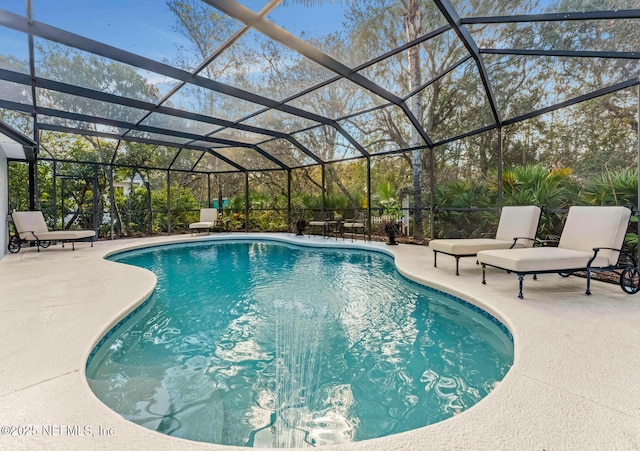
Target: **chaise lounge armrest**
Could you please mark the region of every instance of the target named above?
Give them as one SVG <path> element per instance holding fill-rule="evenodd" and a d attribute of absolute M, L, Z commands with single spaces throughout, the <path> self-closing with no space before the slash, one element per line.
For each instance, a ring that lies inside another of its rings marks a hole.
<path fill-rule="evenodd" d="M 595 247 L 593 248 L 594 254 L 592 260 L 596 258 L 599 251 L 604 250 L 608 250 L 617 252 L 621 255 L 623 255 L 630 259 L 633 263 L 633 266 L 637 266 L 636 261 L 634 255 L 629 252 L 622 249 L 610 247 Z M 590 260 L 589 265 L 592 264 Z M 619 256 L 618 259 L 619 261 Z"/>
<path fill-rule="evenodd" d="M 35 231 L 27 230 L 29 231 L 24 231 L 19 234 L 22 239 L 24 239 L 28 240 L 29 238 L 26 236 L 22 236 L 26 234 L 31 234 L 36 239 L 34 240 L 39 240 L 38 236 L 35 233 Z"/>
<path fill-rule="evenodd" d="M 518 242 L 518 240 L 526 240 L 531 241 L 535 244 L 537 240 L 535 238 L 527 237 L 514 237 L 513 239 L 514 241 L 511 247 L 512 249 Z"/>

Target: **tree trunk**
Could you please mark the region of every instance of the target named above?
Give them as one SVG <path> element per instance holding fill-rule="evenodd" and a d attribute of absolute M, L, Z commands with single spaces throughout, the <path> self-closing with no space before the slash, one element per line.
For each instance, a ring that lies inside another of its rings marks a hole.
<path fill-rule="evenodd" d="M 147 176 L 146 178 L 141 170 L 139 173 L 145 187 L 146 191 L 147 215 L 146 214 L 147 235 L 151 237 L 153 229 L 152 227 L 153 223 L 152 205 L 152 196 L 151 191 L 150 184 Z"/>
<path fill-rule="evenodd" d="M 423 221 L 422 180 L 422 150 L 413 150 L 412 156 L 413 185 L 412 185 L 414 216 L 413 238 L 421 241 L 424 237 Z M 404 19 L 404 25 L 408 43 L 422 35 L 422 12 L 420 8 L 421 0 L 409 0 L 407 3 L 407 10 Z M 408 51 L 408 58 L 410 82 L 410 92 L 422 84 L 420 55 L 418 46 L 413 46 Z M 422 120 L 423 111 L 423 107 L 420 95 L 416 94 L 410 100 L 410 108 L 414 116 L 420 121 Z M 421 137 L 417 130 L 412 129 L 411 134 L 411 146 L 419 146 L 423 143 Z"/>
<path fill-rule="evenodd" d="M 107 175 L 110 182 L 109 192 L 109 196 L 111 205 L 111 214 L 115 214 L 114 223 L 115 229 L 114 231 L 116 235 L 120 236 L 124 235 L 122 224 L 122 217 L 119 209 L 116 202 L 115 195 L 113 188 L 113 167 L 108 166 L 108 171 Z"/>
<path fill-rule="evenodd" d="M 125 236 L 130 234 L 132 232 L 131 225 L 131 213 L 132 203 L 134 192 L 134 179 L 136 172 L 136 168 L 131 168 L 131 177 L 129 183 L 130 183 L 129 192 L 126 203 L 126 208 L 127 212 L 126 223 L 124 229 L 126 231 Z"/>
<path fill-rule="evenodd" d="M 329 163 L 328 169 L 332 179 L 336 184 L 341 191 L 348 199 L 350 203 L 353 208 L 358 208 L 359 206 L 340 178 L 334 166 Z"/>

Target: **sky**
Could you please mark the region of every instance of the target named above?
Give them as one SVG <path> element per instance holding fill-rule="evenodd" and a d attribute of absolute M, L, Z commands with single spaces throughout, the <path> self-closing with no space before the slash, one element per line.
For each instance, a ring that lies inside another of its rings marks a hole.
<path fill-rule="evenodd" d="M 187 39 L 175 30 L 175 18 L 163 0 L 110 0 L 106 1 L 86 0 L 33 0 L 33 11 L 35 20 L 159 61 L 171 61 L 176 57 L 178 46 L 187 44 Z M 327 1 L 322 6 L 308 7 L 290 3 L 286 6 L 279 5 L 268 17 L 278 25 L 299 36 L 303 31 L 311 35 L 326 34 L 342 28 L 343 11 L 345 4 Z M 25 0 L 0 0 L 0 8 L 22 15 L 25 14 Z M 11 40 L 21 39 L 20 34 L 6 32 L 0 27 L 0 45 L 12 47 Z M 255 11 L 260 10 L 268 0 L 242 0 L 240 3 Z M 26 58 L 26 44 L 17 44 L 11 53 L 17 56 L 22 53 Z M 243 24 L 238 22 L 238 29 Z"/>

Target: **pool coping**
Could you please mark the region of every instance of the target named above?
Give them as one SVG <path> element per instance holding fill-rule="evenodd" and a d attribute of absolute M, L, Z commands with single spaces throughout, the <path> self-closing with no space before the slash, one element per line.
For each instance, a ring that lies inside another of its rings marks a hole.
<path fill-rule="evenodd" d="M 366 249 L 393 255 L 399 272 L 409 279 L 449 293 L 485 310 L 508 327 L 514 338 L 514 366 L 491 394 L 461 414 L 436 424 L 392 436 L 344 445 L 327 446 L 323 449 L 357 450 L 372 449 L 540 449 L 569 448 L 592 449 L 640 449 L 640 410 L 640 298 L 626 295 L 616 286 L 595 282 L 592 296 L 584 296 L 584 281 L 544 275 L 536 282 L 525 280 L 525 301 L 516 300 L 517 277 L 497 271 L 488 271 L 488 286 L 479 284 L 480 272 L 472 259 L 462 259 L 459 278 L 453 274 L 454 260 L 442 258 L 434 270 L 432 253 L 426 247 L 406 245 L 398 246 L 282 234 L 231 234 L 192 237 L 187 235 L 99 242 L 92 248 L 80 244 L 75 250 L 55 248 L 37 253 L 31 249 L 0 259 L 0 306 L 4 345 L 0 350 L 7 365 L 0 375 L 0 425 L 43 427 L 47 425 L 88 426 L 93 433 L 81 436 L 63 433 L 57 435 L 23 434 L 0 436 L 0 448 L 4 442 L 15 449 L 41 447 L 64 449 L 84 449 L 88 446 L 101 449 L 129 448 L 136 443 L 162 450 L 179 448 L 223 450 L 247 448 L 197 443 L 165 436 L 128 422 L 102 404 L 90 390 L 84 376 L 85 361 L 94 346 L 106 332 L 152 293 L 156 278 L 147 271 L 103 259 L 109 254 L 141 247 L 198 240 L 241 239 L 265 239 L 312 246 Z M 115 434 L 97 434 L 101 425 Z M 39 283 L 28 276 L 39 273 Z"/>

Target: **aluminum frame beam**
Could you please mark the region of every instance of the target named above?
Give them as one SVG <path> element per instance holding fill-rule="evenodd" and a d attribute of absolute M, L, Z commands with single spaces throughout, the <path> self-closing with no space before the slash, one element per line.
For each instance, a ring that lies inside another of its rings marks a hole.
<path fill-rule="evenodd" d="M 37 153 L 36 155 L 37 144 L 34 140 L 16 130 L 8 124 L 1 120 L 0 121 L 0 132 L 19 144 L 21 144 L 27 161 L 33 161 L 36 159 Z"/>
<path fill-rule="evenodd" d="M 578 12 L 555 13 L 524 15 L 502 16 L 476 17 L 471 17 L 461 18 L 461 23 L 465 25 L 468 24 L 495 24 L 516 23 L 539 22 L 574 21 L 596 20 L 635 19 L 640 18 L 640 9 L 631 9 L 629 10 L 618 10 L 600 11 Z"/>
<path fill-rule="evenodd" d="M 243 124 L 238 124 L 234 122 L 198 113 L 189 112 L 175 108 L 158 105 L 152 102 L 125 97 L 105 92 L 38 77 L 31 79 L 29 75 L 0 68 L 0 79 L 22 84 L 29 85 L 33 82 L 35 87 L 101 101 L 134 108 L 147 111 L 151 113 L 155 112 L 191 120 L 208 123 L 226 128 L 231 128 L 244 131 L 282 138 L 288 134 Z"/>
<path fill-rule="evenodd" d="M 251 10 L 233 0 L 202 0 L 210 5 L 235 19 L 239 20 L 257 30 L 268 37 L 280 43 L 311 60 L 348 80 L 401 107 L 421 136 L 428 144 L 432 142 L 420 123 L 401 98 L 369 80 L 360 74 L 356 73 L 350 68 L 323 52 L 271 22 L 266 20 Z"/>
<path fill-rule="evenodd" d="M 550 112 L 570 106 L 608 94 L 640 84 L 640 79 L 637 77 L 614 85 L 607 87 L 567 100 L 563 102 L 518 116 L 504 121 L 502 125 L 510 125 Z"/>
<path fill-rule="evenodd" d="M 640 59 L 640 52 L 623 52 L 601 51 L 571 50 L 557 50 L 535 49 L 490 49 L 487 48 L 479 50 L 481 54 L 511 55 L 528 56 L 570 57 L 573 58 L 600 58 L 623 59 Z"/>
<path fill-rule="evenodd" d="M 172 147 L 181 149 L 185 148 L 209 153 L 213 155 L 231 166 L 236 168 L 239 172 L 245 172 L 248 170 L 240 165 L 210 149 L 188 145 L 179 146 L 163 141 L 137 137 L 122 136 L 118 134 L 113 134 L 91 130 L 62 126 L 51 124 L 39 124 L 40 130 L 46 130 L 50 131 L 75 134 L 87 136 L 92 136 L 121 141 L 136 142 L 155 145 Z M 170 167 L 162 169 L 170 169 Z"/>
<path fill-rule="evenodd" d="M 462 24 L 459 16 L 456 11 L 448 0 L 433 0 L 438 8 L 452 27 L 461 41 L 473 58 L 475 62 L 481 78 L 496 124 L 500 125 L 502 121 L 500 113 L 490 80 L 485 66 L 475 41 L 466 27 Z"/>

